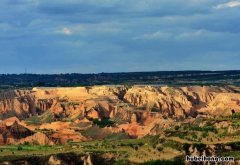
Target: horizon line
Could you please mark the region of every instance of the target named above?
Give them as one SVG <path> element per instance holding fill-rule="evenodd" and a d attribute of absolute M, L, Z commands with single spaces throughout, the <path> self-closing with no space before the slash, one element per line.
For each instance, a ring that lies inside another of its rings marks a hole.
<path fill-rule="evenodd" d="M 240 70 L 160 70 L 158 71 L 132 71 L 126 72 L 128 71 L 124 72 L 125 71 L 121 72 L 103 72 L 87 73 L 74 72 L 58 73 L 0 73 L 0 75 L 60 75 L 65 74 L 63 75 L 70 74 L 81 74 L 85 75 L 92 74 L 113 74 L 130 73 L 145 73 L 162 72 L 236 72 L 240 71 Z"/>

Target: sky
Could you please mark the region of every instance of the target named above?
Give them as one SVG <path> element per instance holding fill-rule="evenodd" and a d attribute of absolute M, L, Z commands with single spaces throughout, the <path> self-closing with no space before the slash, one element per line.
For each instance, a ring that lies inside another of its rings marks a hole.
<path fill-rule="evenodd" d="M 57 73 L 89 73 L 112 72 L 159 71 L 188 70 L 240 70 L 240 0 L 233 1 L 225 0 L 0 0 L 0 73 L 46 73 L 50 74 Z"/>

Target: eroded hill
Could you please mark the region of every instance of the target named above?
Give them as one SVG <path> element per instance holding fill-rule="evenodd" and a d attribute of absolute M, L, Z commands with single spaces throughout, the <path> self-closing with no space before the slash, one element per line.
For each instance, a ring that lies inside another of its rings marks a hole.
<path fill-rule="evenodd" d="M 61 141 L 60 137 L 64 137 L 64 134 L 69 135 L 69 139 L 76 141 L 89 139 L 74 131 L 77 129 L 87 129 L 96 125 L 110 125 L 103 131 L 112 132 L 118 132 L 123 131 L 128 135 L 134 137 L 141 137 L 152 133 L 154 129 L 157 125 L 168 128 L 176 124 L 176 121 L 185 120 L 189 120 L 201 116 L 209 117 L 216 116 L 228 116 L 240 112 L 240 88 L 231 86 L 223 87 L 202 87 L 198 86 L 188 87 L 162 87 L 140 86 L 127 87 L 121 86 L 95 86 L 93 87 L 59 88 L 34 88 L 31 90 L 15 90 L 2 92 L 0 98 L 0 112 L 2 120 L 8 119 L 10 117 L 16 117 L 19 119 L 14 119 L 14 124 L 18 124 L 27 128 L 33 131 L 46 129 L 53 131 L 51 138 L 55 138 Z M 4 125 L 5 121 L 0 124 Z"/>
<path fill-rule="evenodd" d="M 0 145 L 12 144 L 13 145 L 27 144 L 38 145 L 50 145 L 59 144 L 63 145 L 68 143 L 89 142 L 96 140 L 107 139 L 122 139 L 143 138 L 149 136 L 156 136 L 163 137 L 175 142 L 192 144 L 198 142 L 202 143 L 210 148 L 217 144 L 222 144 L 240 141 L 239 135 L 240 131 L 239 116 L 240 118 L 240 88 L 235 86 L 226 86 L 222 87 L 210 86 L 169 87 L 165 86 L 161 87 L 155 86 L 134 86 L 130 87 L 122 86 L 94 86 L 90 87 L 56 88 L 34 88 L 31 90 L 6 90 L 1 92 L 0 97 Z M 177 151 L 170 158 L 183 154 Z M 200 152 L 193 149 L 192 153 Z M 136 161 L 141 161 L 136 158 L 132 159 Z M 165 154 L 168 150 L 163 149 Z M 153 152 L 163 152 L 159 150 Z M 158 144 L 159 148 L 163 145 Z"/>

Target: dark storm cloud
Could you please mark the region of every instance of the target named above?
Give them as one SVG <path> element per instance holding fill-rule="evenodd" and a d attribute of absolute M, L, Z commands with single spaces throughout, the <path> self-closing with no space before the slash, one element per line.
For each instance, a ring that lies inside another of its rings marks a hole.
<path fill-rule="evenodd" d="M 1 47 L 0 54 L 1 59 L 0 64 L 0 70 L 2 73 L 7 72 L 24 72 L 26 67 L 29 72 L 46 73 L 75 72 L 107 72 L 130 71 L 165 70 L 204 69 L 218 70 L 229 69 L 240 69 L 235 59 L 240 58 L 240 36 L 239 32 L 240 26 L 239 20 L 240 12 L 240 1 L 214 0 L 173 0 L 171 1 L 143 0 L 47 0 L 3 0 L 0 4 L 0 43 Z"/>

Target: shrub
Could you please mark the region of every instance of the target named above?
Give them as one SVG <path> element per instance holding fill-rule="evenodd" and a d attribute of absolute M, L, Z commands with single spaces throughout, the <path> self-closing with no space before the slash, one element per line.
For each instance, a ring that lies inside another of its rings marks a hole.
<path fill-rule="evenodd" d="M 193 135 L 192 133 L 192 138 L 196 140 L 198 137 L 195 133 Z"/>
<path fill-rule="evenodd" d="M 163 151 L 164 148 L 162 147 L 157 147 L 157 149 L 159 152 Z"/>
<path fill-rule="evenodd" d="M 232 118 L 239 119 L 240 119 L 240 113 L 239 112 L 237 113 L 232 114 Z"/>
<path fill-rule="evenodd" d="M 213 126 L 207 126 L 203 127 L 203 130 L 207 132 L 212 132 L 217 133 L 217 129 Z"/>
<path fill-rule="evenodd" d="M 138 146 L 136 145 L 135 144 L 134 148 L 137 152 L 138 149 Z"/>
<path fill-rule="evenodd" d="M 187 143 L 184 143 L 183 146 L 184 151 L 187 153 L 189 152 L 189 149 L 191 145 Z"/>
<path fill-rule="evenodd" d="M 145 143 L 141 142 L 137 144 L 140 146 L 143 146 L 144 144 Z"/>
<path fill-rule="evenodd" d="M 30 143 L 25 141 L 23 145 L 30 145 Z"/>
<path fill-rule="evenodd" d="M 209 135 L 208 134 L 207 132 L 203 132 L 202 135 L 203 138 L 205 138 Z"/>
<path fill-rule="evenodd" d="M 175 129 L 176 131 L 180 129 L 180 126 L 175 126 Z"/>
<path fill-rule="evenodd" d="M 153 146 L 154 150 L 156 148 L 156 144 L 153 144 L 152 148 Z"/>
<path fill-rule="evenodd" d="M 184 139 L 185 135 L 182 133 L 180 133 L 178 137 L 181 139 Z"/>
<path fill-rule="evenodd" d="M 19 151 L 23 150 L 22 146 L 18 146 L 17 150 Z"/>
<path fill-rule="evenodd" d="M 114 122 L 108 119 L 104 119 L 100 121 L 97 119 L 93 119 L 93 123 L 96 125 L 97 125 L 101 128 L 108 127 L 112 126 L 114 123 Z"/>

